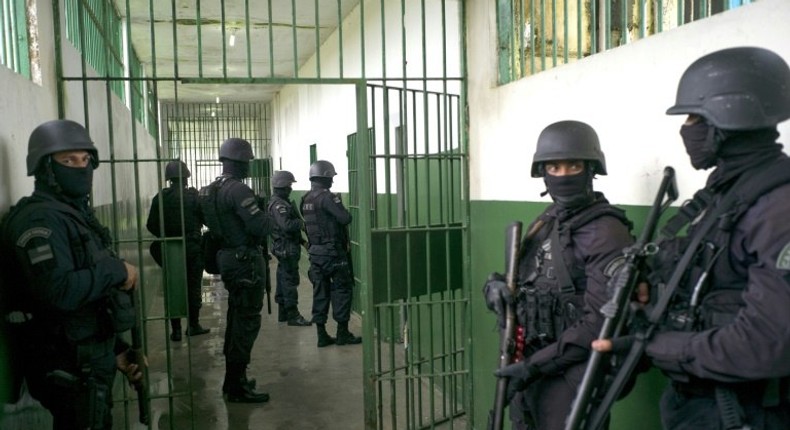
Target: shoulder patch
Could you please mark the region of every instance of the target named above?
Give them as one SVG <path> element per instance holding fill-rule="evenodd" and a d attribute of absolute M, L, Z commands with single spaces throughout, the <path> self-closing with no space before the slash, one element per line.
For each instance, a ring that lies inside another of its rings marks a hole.
<path fill-rule="evenodd" d="M 27 250 L 28 257 L 31 265 L 35 265 L 42 262 L 53 259 L 54 255 L 51 247 L 48 242 L 46 244 L 36 247 Z"/>
<path fill-rule="evenodd" d="M 259 207 L 258 206 L 257 201 L 254 197 L 250 197 L 245 199 L 241 202 L 241 206 L 248 210 L 248 212 L 252 215 L 254 215 L 261 211 Z"/>
<path fill-rule="evenodd" d="M 333 196 L 333 200 L 335 204 L 339 204 L 341 203 L 341 199 L 339 194 L 334 194 Z"/>
<path fill-rule="evenodd" d="M 618 256 L 610 261 L 604 268 L 603 273 L 606 277 L 611 278 L 616 274 L 626 261 L 626 256 Z"/>
<path fill-rule="evenodd" d="M 776 264 L 776 268 L 782 270 L 790 270 L 790 242 L 784 246 L 777 259 Z"/>
<path fill-rule="evenodd" d="M 288 209 L 286 206 L 282 205 L 278 205 L 276 209 L 277 209 L 278 213 L 282 214 L 286 214 L 288 213 Z"/>
<path fill-rule="evenodd" d="M 35 238 L 40 238 L 47 239 L 51 236 L 52 232 L 51 230 L 45 227 L 35 227 L 26 231 L 21 235 L 19 237 L 16 242 L 16 245 L 23 248 L 26 246 L 29 241 Z"/>

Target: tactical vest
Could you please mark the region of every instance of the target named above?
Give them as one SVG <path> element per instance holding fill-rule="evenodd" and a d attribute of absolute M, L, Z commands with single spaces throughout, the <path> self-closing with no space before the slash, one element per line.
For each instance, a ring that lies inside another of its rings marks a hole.
<path fill-rule="evenodd" d="M 296 231 L 287 233 L 281 230 L 280 226 L 274 221 L 271 234 L 272 240 L 272 252 L 275 256 L 282 257 L 295 256 L 300 254 L 301 231 Z M 287 207 L 289 219 L 300 217 L 292 201 L 288 201 L 276 195 L 273 195 L 268 205 L 267 212 L 271 215 L 276 205 L 281 204 Z"/>
<path fill-rule="evenodd" d="M 110 297 L 98 300 L 75 311 L 63 312 L 40 304 L 31 294 L 30 288 L 25 285 L 24 277 L 20 274 L 16 279 L 16 284 L 7 286 L 14 287 L 14 291 L 6 290 L 10 299 L 9 310 L 15 310 L 30 314 L 35 324 L 47 332 L 57 336 L 61 333 L 72 342 L 81 342 L 88 339 L 103 340 L 112 335 L 114 326 L 118 332 L 129 328 L 128 323 L 129 311 L 134 316 L 134 308 L 121 310 L 124 314 L 117 317 L 125 320 L 119 323 L 113 314 L 119 312 L 114 306 Z M 87 223 L 82 213 L 62 202 L 35 195 L 23 198 L 17 205 L 12 207 L 2 226 L 3 245 L 11 248 L 3 252 L 8 252 L 13 256 L 10 261 L 17 262 L 13 248 L 16 244 L 8 243 L 9 228 L 13 226 L 15 219 L 24 219 L 41 210 L 56 210 L 72 221 L 77 228 L 77 234 L 69 237 L 71 257 L 76 270 L 87 269 L 98 261 L 115 256 L 109 246 L 107 232 L 98 230 Z"/>
<path fill-rule="evenodd" d="M 330 194 L 329 189 L 313 189 L 303 196 L 300 205 L 306 231 L 310 245 L 310 253 L 322 255 L 339 255 L 346 246 L 346 240 L 345 229 L 340 225 L 330 216 L 325 211 L 317 210 L 316 204 L 320 199 L 330 197 L 324 193 Z"/>
<path fill-rule="evenodd" d="M 160 194 L 160 200 L 164 216 L 164 235 L 168 237 L 175 237 L 183 235 L 189 237 L 200 233 L 201 225 L 196 212 L 198 195 L 196 188 L 182 188 L 177 186 L 163 189 Z M 183 231 L 182 228 L 182 196 L 183 198 Z M 157 218 L 158 222 L 158 214 L 154 214 Z"/>
<path fill-rule="evenodd" d="M 558 219 L 549 214 L 551 207 L 539 217 L 546 222 L 542 230 L 533 239 L 532 243 L 522 245 L 523 252 L 519 272 L 525 274 L 520 277 L 518 286 L 517 315 L 519 324 L 524 330 L 524 343 L 538 348 L 554 342 L 563 331 L 575 323 L 583 314 L 584 297 L 587 281 L 585 273 L 585 263 L 575 257 L 572 235 L 574 231 L 594 220 L 603 216 L 614 216 L 630 229 L 632 225 L 622 210 L 611 205 L 605 201 L 599 201 L 564 219 Z"/>
<path fill-rule="evenodd" d="M 699 221 L 689 226 L 687 236 L 674 239 L 662 245 L 653 265 L 667 269 L 657 271 L 651 275 L 650 281 L 654 284 L 666 283 L 675 270 L 685 271 L 668 312 L 667 324 L 671 330 L 700 331 L 725 325 L 733 321 L 738 312 L 744 305 L 741 295 L 747 285 L 748 275 L 743 268 L 734 266 L 727 256 L 733 230 L 741 218 L 752 206 L 757 199 L 779 186 L 790 183 L 790 159 L 782 159 L 769 166 L 764 166 L 759 170 L 748 171 L 741 176 L 750 179 L 719 194 L 714 194 L 705 189 L 698 191 L 692 200 L 681 208 L 681 212 L 668 222 L 669 227 L 663 230 L 661 235 L 671 240 L 681 228 L 695 220 Z M 688 267 L 680 268 L 675 264 L 686 250 L 693 237 L 699 233 L 703 236 Z M 719 218 L 714 227 L 704 231 L 699 231 L 702 221 L 697 219 L 703 211 L 719 211 Z M 728 207 L 718 208 L 723 196 L 733 193 L 736 197 Z"/>

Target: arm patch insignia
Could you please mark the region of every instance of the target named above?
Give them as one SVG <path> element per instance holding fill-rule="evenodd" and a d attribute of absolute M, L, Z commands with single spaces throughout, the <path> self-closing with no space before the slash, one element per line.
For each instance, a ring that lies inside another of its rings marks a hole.
<path fill-rule="evenodd" d="M 52 232 L 50 229 L 43 227 L 35 227 L 26 231 L 21 235 L 19 237 L 16 242 L 16 245 L 23 248 L 26 246 L 29 241 L 35 238 L 41 238 L 47 240 L 51 236 Z"/>
<path fill-rule="evenodd" d="M 776 268 L 782 270 L 790 270 L 790 242 L 784 246 L 777 259 L 776 264 Z"/>

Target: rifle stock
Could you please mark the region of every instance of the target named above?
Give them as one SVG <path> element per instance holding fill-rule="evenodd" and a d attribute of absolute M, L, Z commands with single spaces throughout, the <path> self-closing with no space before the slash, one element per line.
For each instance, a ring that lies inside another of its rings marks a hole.
<path fill-rule="evenodd" d="M 133 385 L 137 393 L 138 410 L 139 422 L 147 426 L 150 425 L 150 407 L 147 388 L 145 385 L 145 375 L 141 380 L 137 381 Z M 133 353 L 130 361 L 139 365 L 142 370 L 145 365 L 145 358 L 143 350 L 142 333 L 142 317 L 136 319 L 136 321 L 131 330 L 132 344 L 131 348 Z M 128 292 L 135 302 L 135 307 L 137 307 L 136 293 L 133 291 Z M 142 316 L 142 311 L 140 311 L 140 316 Z"/>
<path fill-rule="evenodd" d="M 645 225 L 636 243 L 624 250 L 626 261 L 613 280 L 613 294 L 610 300 L 600 309 L 605 318 L 597 339 L 611 339 L 620 335 L 627 316 L 630 300 L 639 281 L 642 263 L 647 256 L 656 251 L 655 246 L 652 242 L 660 217 L 673 201 L 677 199 L 678 195 L 674 169 L 668 165 L 664 170 L 663 177 L 653 204 L 648 215 Z M 619 376 L 607 387 L 604 383 L 605 372 L 603 367 L 608 354 L 592 350 L 584 375 L 566 423 L 565 430 L 577 430 L 581 429 L 596 430 L 602 426 L 608 415 L 609 410 L 628 380 L 630 374 L 623 378 Z M 622 367 L 629 365 L 635 367 L 640 355 L 632 357 L 630 353 Z M 602 388 L 606 388 L 606 396 L 596 408 L 593 400 L 600 393 Z"/>
<path fill-rule="evenodd" d="M 506 229 L 505 256 L 505 276 L 506 284 L 511 296 L 514 297 L 516 287 L 519 249 L 522 227 L 522 223 L 517 221 L 510 224 Z M 500 355 L 498 368 L 502 369 L 510 364 L 514 342 L 515 324 L 515 311 L 512 299 L 506 306 L 505 326 L 500 339 Z M 504 411 L 506 398 L 507 378 L 498 378 L 496 386 L 494 406 L 489 415 L 489 430 L 502 430 L 504 423 Z"/>
<path fill-rule="evenodd" d="M 264 267 L 266 279 L 265 280 L 265 290 L 267 301 L 267 313 L 272 314 L 271 295 L 272 284 L 271 277 L 270 262 L 272 258 L 268 253 L 268 251 L 264 248 L 265 255 L 264 257 L 265 267 Z"/>

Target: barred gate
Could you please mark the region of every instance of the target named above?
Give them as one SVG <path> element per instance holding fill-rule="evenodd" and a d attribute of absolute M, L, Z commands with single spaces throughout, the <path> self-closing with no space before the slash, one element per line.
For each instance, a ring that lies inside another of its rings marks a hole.
<path fill-rule="evenodd" d="M 468 375 L 467 351 L 469 300 L 463 285 L 463 263 L 465 236 L 467 232 L 464 181 L 467 163 L 460 136 L 461 112 L 460 96 L 439 92 L 367 85 L 368 122 L 367 150 L 358 147 L 358 136 L 353 134 L 348 137 L 349 172 L 349 204 L 354 220 L 352 224 L 352 256 L 355 262 L 368 262 L 371 269 L 365 283 L 356 272 L 356 284 L 369 286 L 361 295 L 359 312 L 363 315 L 366 389 L 366 428 L 390 429 L 465 428 Z M 361 238 L 360 221 L 370 225 L 369 237 Z M 367 197 L 368 219 L 362 220 L 361 203 Z"/>

